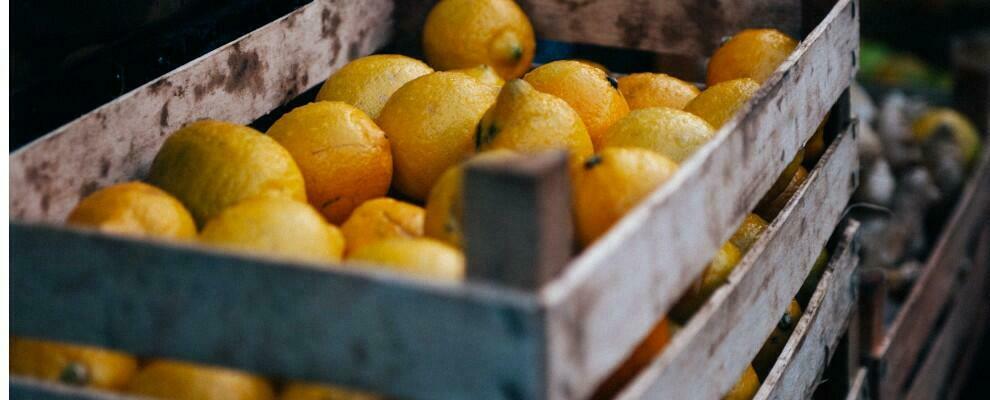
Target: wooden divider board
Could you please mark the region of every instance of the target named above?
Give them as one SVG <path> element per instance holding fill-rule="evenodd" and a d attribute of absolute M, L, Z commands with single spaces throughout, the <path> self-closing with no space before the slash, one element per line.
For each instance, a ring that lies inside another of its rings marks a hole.
<path fill-rule="evenodd" d="M 845 399 L 846 400 L 864 400 L 869 399 L 868 390 L 869 383 L 868 380 L 869 373 L 865 367 L 861 367 L 856 373 L 851 385 L 849 392 Z"/>

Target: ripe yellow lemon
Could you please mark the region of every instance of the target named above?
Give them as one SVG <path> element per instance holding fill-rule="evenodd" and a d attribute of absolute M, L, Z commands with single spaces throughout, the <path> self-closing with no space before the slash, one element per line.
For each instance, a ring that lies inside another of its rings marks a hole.
<path fill-rule="evenodd" d="M 288 152 L 273 139 L 249 127 L 222 121 L 204 120 L 188 124 L 173 134 L 166 140 L 153 161 L 148 178 L 150 183 L 163 189 L 177 198 L 186 206 L 199 226 L 227 207 L 247 198 L 259 195 L 283 196 L 302 201 L 306 200 L 304 179 L 297 165 Z"/>
<path fill-rule="evenodd" d="M 687 322 L 696 311 L 700 308 L 717 289 L 727 282 L 729 276 L 741 259 L 743 254 L 737 247 L 730 242 L 726 242 L 719 250 L 704 271 L 699 281 L 686 292 L 671 311 L 671 315 L 676 321 Z"/>
<path fill-rule="evenodd" d="M 352 61 L 331 75 L 323 85 L 316 97 L 316 101 L 340 101 L 354 106 L 363 111 L 372 118 L 376 118 L 387 101 L 396 90 L 413 79 L 434 72 L 432 68 L 423 62 L 406 56 L 391 54 L 380 54 L 363 57 Z"/>
<path fill-rule="evenodd" d="M 762 202 L 757 206 L 756 213 L 768 221 L 772 221 L 777 215 L 781 211 L 800 188 L 808 176 L 808 172 L 803 166 L 798 166 L 788 183 L 783 191 L 771 200 L 766 202 Z"/>
<path fill-rule="evenodd" d="M 754 359 L 752 365 L 758 376 L 765 378 L 770 372 L 796 326 L 801 316 L 802 311 L 800 305 L 796 300 L 792 300 L 782 317 L 780 319 Z"/>
<path fill-rule="evenodd" d="M 746 102 L 751 97 L 759 90 L 759 83 L 749 78 L 743 78 L 723 82 L 709 87 L 685 106 L 684 110 L 703 118 L 712 125 L 715 129 L 719 129 L 725 122 L 729 121 Z"/>
<path fill-rule="evenodd" d="M 715 132 L 714 128 L 704 120 L 693 114 L 683 111 L 665 107 L 651 107 L 632 111 L 609 128 L 602 137 L 600 142 L 603 147 L 638 147 L 652 150 L 679 163 L 686 159 L 713 137 Z"/>
<path fill-rule="evenodd" d="M 65 384 L 105 389 L 121 389 L 132 377 L 137 370 L 137 361 L 135 357 L 124 353 L 87 346 L 24 338 L 10 338 L 10 374 L 21 375 L 48 381 L 57 381 Z"/>
<path fill-rule="evenodd" d="M 501 88 L 505 82 L 497 73 L 494 69 L 487 65 L 483 64 L 475 67 L 450 70 L 450 72 L 457 72 L 465 74 L 479 80 L 480 82 Z"/>
<path fill-rule="evenodd" d="M 554 149 L 566 149 L 573 155 L 581 157 L 591 155 L 593 151 L 591 140 L 581 118 L 564 100 L 536 90 L 524 80 L 516 79 L 504 85 L 499 94 L 494 106 L 487 111 L 476 128 L 476 144 L 479 151 L 495 149 L 507 149 L 527 153 L 531 153 Z"/>
<path fill-rule="evenodd" d="M 627 212 L 658 187 L 668 180 L 678 169 L 677 163 L 648 149 L 611 147 L 584 159 L 576 159 L 571 165 L 571 173 L 575 222 L 580 243 L 586 246 L 590 244 L 603 234 Z"/>
<path fill-rule="evenodd" d="M 618 88 L 618 82 L 599 69 L 582 62 L 570 60 L 564 60 L 547 63 L 527 73 L 524 79 L 539 91 L 559 97 L 568 103 L 580 116 L 596 149 L 600 149 L 599 139 L 609 127 L 628 113 L 630 109 Z"/>
<path fill-rule="evenodd" d="M 435 5 L 428 15 L 423 29 L 423 44 L 426 58 L 431 65 L 440 70 L 463 68 L 484 64 L 492 66 L 504 80 L 517 78 L 529 69 L 536 47 L 533 29 L 524 12 L 511 0 L 442 0 Z"/>
<path fill-rule="evenodd" d="M 458 250 L 442 242 L 428 238 L 389 238 L 369 244 L 359 248 L 349 255 L 349 264 L 359 267 L 384 267 L 407 275 L 439 281 L 459 281 L 463 279 L 465 272 L 465 262 L 463 254 Z"/>
<path fill-rule="evenodd" d="M 980 137 L 975 127 L 965 116 L 954 110 L 946 108 L 936 108 L 925 113 L 912 124 L 912 132 L 916 143 L 922 143 L 931 137 L 941 126 L 949 130 L 962 151 L 963 159 L 967 165 L 972 165 L 980 153 L 981 144 Z"/>
<path fill-rule="evenodd" d="M 618 79 L 618 87 L 628 104 L 629 108 L 633 110 L 652 107 L 667 107 L 681 110 L 700 93 L 699 89 L 692 84 L 662 73 L 634 73 Z"/>
<path fill-rule="evenodd" d="M 323 214 L 330 223 L 341 224 L 358 205 L 369 199 L 382 196 L 388 191 L 392 176 L 392 157 L 389 143 L 384 132 L 362 111 L 346 103 L 320 101 L 299 107 L 284 115 L 271 126 L 267 134 L 276 140 L 292 155 L 304 176 L 308 202 Z"/>
<path fill-rule="evenodd" d="M 140 370 L 127 387 L 127 393 L 153 398 L 183 400 L 269 400 L 274 399 L 274 392 L 270 383 L 263 378 L 241 371 L 171 360 L 155 360 Z"/>
<path fill-rule="evenodd" d="M 742 78 L 750 78 L 762 84 L 792 52 L 797 46 L 798 42 L 780 31 L 773 29 L 748 29 L 739 32 L 717 50 L 710 59 L 707 70 L 707 84 L 712 85 L 722 82 Z"/>
<path fill-rule="evenodd" d="M 223 211 L 205 225 L 200 235 L 200 241 L 210 245 L 236 250 L 281 256 L 301 260 L 320 262 L 336 262 L 340 260 L 345 246 L 343 236 L 336 227 L 325 222 L 321 215 L 307 204 L 289 199 L 277 197 L 256 197 L 241 202 Z"/>
<path fill-rule="evenodd" d="M 300 382 L 290 382 L 284 388 L 278 400 L 382 400 L 384 397 L 377 395 L 325 384 L 308 383 Z"/>
<path fill-rule="evenodd" d="M 802 162 L 812 168 L 824 153 L 826 149 L 824 134 L 824 128 L 828 118 L 826 114 L 826 118 L 822 120 L 812 137 L 806 142 L 803 153 Z"/>
<path fill-rule="evenodd" d="M 753 398 L 759 390 L 760 382 L 758 377 L 752 366 L 747 366 L 740 378 L 730 391 L 723 398 L 723 400 L 749 400 Z"/>
<path fill-rule="evenodd" d="M 104 232 L 141 236 L 177 239 L 190 239 L 196 237 L 196 226 L 191 215 L 179 201 L 167 193 L 153 186 L 139 182 L 128 182 L 111 186 L 97 191 L 80 201 L 68 216 L 67 223 L 71 225 L 91 227 Z"/>
<path fill-rule="evenodd" d="M 759 238 L 768 226 L 768 222 L 756 214 L 750 213 L 745 217 L 743 222 L 730 239 L 730 242 L 738 248 L 742 253 L 746 253 L 750 248 Z"/>
<path fill-rule="evenodd" d="M 398 90 L 387 103 L 376 122 L 386 133 L 392 148 L 394 171 L 394 186 L 403 193 L 417 200 L 424 199 L 439 176 L 448 168 L 467 158 L 474 151 L 476 126 L 484 113 L 494 102 L 499 88 L 484 84 L 462 73 L 448 72 L 436 72 L 413 80 Z"/>
<path fill-rule="evenodd" d="M 363 246 L 379 240 L 395 237 L 419 237 L 423 235 L 425 211 L 422 207 L 385 197 L 366 201 L 358 207 L 341 227 L 346 243 L 346 249 L 345 253 L 349 254 Z"/>

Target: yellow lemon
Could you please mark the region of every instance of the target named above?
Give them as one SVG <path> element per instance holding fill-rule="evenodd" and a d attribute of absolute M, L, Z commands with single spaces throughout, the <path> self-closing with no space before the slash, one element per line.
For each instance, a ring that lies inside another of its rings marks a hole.
<path fill-rule="evenodd" d="M 762 84 L 792 52 L 796 47 L 798 42 L 785 34 L 774 29 L 747 29 L 738 33 L 725 43 L 714 53 L 709 62 L 707 70 L 707 84 L 712 85 L 722 82 L 742 78 L 750 78 Z"/>
<path fill-rule="evenodd" d="M 366 201 L 358 207 L 341 227 L 346 243 L 346 253 L 349 254 L 360 247 L 379 240 L 395 237 L 419 237 L 423 235 L 425 211 L 422 207 L 385 197 Z"/>
<path fill-rule="evenodd" d="M 126 385 L 137 370 L 137 361 L 135 357 L 124 353 L 94 347 L 23 338 L 10 338 L 10 374 L 21 375 L 48 381 L 58 381 L 65 384 L 105 389 L 119 389 Z"/>
<path fill-rule="evenodd" d="M 723 398 L 723 400 L 749 400 L 753 398 L 759 390 L 760 382 L 758 377 L 752 366 L 747 366 L 740 378 L 730 391 Z"/>
<path fill-rule="evenodd" d="M 975 127 L 965 116 L 954 110 L 946 108 L 935 108 L 925 113 L 912 124 L 912 133 L 917 143 L 922 143 L 934 134 L 941 126 L 949 130 L 962 151 L 963 159 L 967 165 L 972 165 L 980 153 L 981 144 L 980 137 Z"/>
<path fill-rule="evenodd" d="M 730 120 L 741 107 L 745 104 L 747 100 L 755 94 L 759 88 L 759 83 L 749 78 L 744 78 L 722 82 L 709 87 L 685 106 L 684 110 L 704 119 L 717 129 Z"/>
<path fill-rule="evenodd" d="M 302 201 L 306 200 L 304 179 L 297 165 L 288 152 L 273 139 L 249 127 L 222 121 L 204 120 L 188 124 L 167 138 L 153 161 L 148 178 L 150 183 L 163 189 L 182 201 L 199 225 L 229 206 L 247 198 L 259 195 L 283 196 Z"/>
<path fill-rule="evenodd" d="M 638 147 L 652 150 L 679 163 L 686 159 L 713 137 L 715 132 L 714 128 L 701 118 L 688 112 L 665 107 L 654 107 L 634 110 L 614 124 L 602 137 L 600 142 L 603 147 Z"/>
<path fill-rule="evenodd" d="M 340 101 L 354 106 L 363 111 L 372 118 L 376 118 L 387 101 L 395 91 L 405 84 L 414 79 L 433 72 L 433 69 L 423 62 L 403 55 L 387 54 L 380 54 L 363 57 L 352 61 L 331 75 L 323 85 L 316 97 L 316 101 Z"/>
<path fill-rule="evenodd" d="M 298 382 L 291 382 L 285 386 L 278 400 L 383 400 L 384 397 L 369 393 L 346 389 L 341 387 L 322 384 Z"/>
<path fill-rule="evenodd" d="M 629 107 L 619 91 L 617 81 L 599 69 L 582 62 L 570 60 L 564 60 L 547 63 L 527 73 L 524 79 L 539 91 L 559 97 L 568 103 L 580 116 L 596 149 L 600 149 L 599 139 L 609 127 L 629 112 Z"/>
<path fill-rule="evenodd" d="M 802 311 L 800 305 L 796 300 L 792 300 L 782 317 L 780 319 L 754 359 L 752 365 L 758 376 L 765 378 L 770 372 L 796 326 L 801 316 Z"/>
<path fill-rule="evenodd" d="M 398 90 L 388 102 L 378 118 L 378 124 L 386 132 L 392 148 L 394 171 L 394 186 L 403 193 L 417 200 L 424 199 L 435 182 L 444 171 L 472 154 L 475 146 L 475 130 L 478 122 L 487 109 L 494 103 L 499 88 L 484 84 L 462 73 L 448 72 L 436 72 L 413 80 Z"/>
<path fill-rule="evenodd" d="M 345 246 L 343 236 L 336 227 L 325 222 L 321 215 L 307 204 L 284 198 L 272 197 L 256 197 L 244 201 L 224 210 L 205 225 L 199 237 L 201 242 L 215 246 L 237 250 L 276 255 L 295 259 L 322 262 L 336 262 L 340 260 Z"/>
<path fill-rule="evenodd" d="M 825 125 L 828 119 L 828 114 L 825 119 L 823 119 L 812 136 L 805 144 L 802 160 L 811 169 L 824 153 L 826 149 L 825 143 L 824 130 Z"/>
<path fill-rule="evenodd" d="M 450 72 L 457 72 L 465 74 L 479 80 L 480 82 L 501 88 L 505 82 L 497 73 L 494 69 L 485 64 L 474 67 L 451 70 Z"/>
<path fill-rule="evenodd" d="M 730 239 L 730 242 L 738 248 L 743 253 L 747 252 L 756 241 L 757 241 L 768 226 L 768 222 L 758 215 L 751 213 L 745 217 L 743 222 Z"/>
<path fill-rule="evenodd" d="M 699 281 L 687 291 L 671 311 L 671 315 L 676 321 L 687 322 L 695 312 L 702 307 L 708 299 L 716 290 L 727 282 L 729 276 L 741 259 L 743 254 L 737 247 L 730 242 L 726 242 L 718 251 L 713 259 L 705 269 Z"/>
<path fill-rule="evenodd" d="M 484 64 L 491 65 L 504 80 L 513 79 L 522 75 L 530 66 L 536 47 L 532 26 L 523 11 L 511 0 L 442 0 L 435 5 L 428 15 L 423 29 L 423 44 L 426 58 L 431 65 L 440 70 L 463 68 Z"/>
<path fill-rule="evenodd" d="M 67 223 L 71 225 L 91 227 L 104 232 L 142 236 L 178 239 L 188 239 L 196 237 L 196 227 L 192 217 L 182 203 L 167 193 L 153 186 L 139 182 L 128 182 L 110 186 L 95 192 L 80 201 L 68 216 Z"/>
<path fill-rule="evenodd" d="M 369 267 L 382 266 L 403 274 L 440 281 L 459 281 L 463 279 L 465 272 L 465 262 L 463 254 L 458 250 L 442 242 L 428 238 L 389 238 L 369 244 L 359 248 L 349 255 L 348 261 L 353 265 L 363 267 Z"/>
<path fill-rule="evenodd" d="M 573 198 L 573 208 L 579 241 L 586 246 L 590 244 L 603 234 L 627 212 L 658 187 L 671 178 L 678 168 L 677 164 L 668 158 L 649 150 L 634 148 L 609 147 L 592 156 L 572 162 L 571 171 Z"/>
<path fill-rule="evenodd" d="M 667 107 L 677 109 L 682 109 L 701 92 L 695 85 L 662 73 L 634 73 L 618 79 L 618 87 L 628 104 L 629 108 L 633 110 L 654 107 Z"/>
<path fill-rule="evenodd" d="M 606 67 L 600 63 L 591 60 L 585 59 L 576 59 L 574 60 L 583 63 L 601 70 L 605 72 L 605 73 L 609 73 L 610 72 L 607 67 Z"/>
<path fill-rule="evenodd" d="M 284 115 L 271 126 L 267 133 L 289 151 L 298 165 L 304 177 L 308 201 L 332 223 L 341 224 L 358 205 L 369 199 L 382 196 L 388 191 L 392 176 L 392 157 L 389 143 L 383 131 L 362 111 L 346 103 L 321 101 L 299 107 Z"/>
<path fill-rule="evenodd" d="M 790 200 L 800 188 L 808 176 L 808 171 L 803 167 L 799 165 L 789 181 L 784 190 L 771 200 L 760 203 L 757 207 L 756 213 L 768 221 L 772 221 L 787 204 Z"/>
<path fill-rule="evenodd" d="M 494 149 L 507 149 L 527 153 L 531 153 L 554 149 L 567 149 L 573 155 L 583 157 L 594 153 L 591 140 L 579 115 L 564 101 L 556 97 L 536 90 L 524 80 L 516 79 L 507 83 L 500 92 L 495 105 L 486 112 L 476 129 L 476 144 L 479 151 Z"/>
<path fill-rule="evenodd" d="M 269 400 L 274 399 L 274 392 L 270 383 L 263 378 L 241 371 L 170 360 L 156 360 L 141 369 L 127 387 L 127 393 L 151 398 L 181 400 Z"/>

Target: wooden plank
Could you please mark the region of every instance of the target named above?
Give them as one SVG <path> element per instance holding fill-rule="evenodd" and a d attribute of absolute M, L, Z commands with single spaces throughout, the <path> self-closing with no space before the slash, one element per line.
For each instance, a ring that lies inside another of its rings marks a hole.
<path fill-rule="evenodd" d="M 121 181 L 142 178 L 166 135 L 188 122 L 208 118 L 247 123 L 268 112 L 322 81 L 333 71 L 351 59 L 367 54 L 380 47 L 391 34 L 392 0 L 351 1 L 337 0 L 317 0 L 267 25 L 209 53 L 71 122 L 12 154 L 10 159 L 11 217 L 19 221 L 59 223 L 80 198 L 99 188 Z"/>
<path fill-rule="evenodd" d="M 852 191 L 850 176 L 858 165 L 853 135 L 847 133 L 839 136 L 810 175 L 807 182 L 748 252 L 730 276 L 726 285 L 716 291 L 708 301 L 673 339 L 659 358 L 634 381 L 618 398 L 624 399 L 651 398 L 717 398 L 725 394 L 738 379 L 738 375 L 754 357 L 777 321 L 807 276 L 812 264 L 836 225 Z"/>
<path fill-rule="evenodd" d="M 17 400 L 128 400 L 138 400 L 138 397 L 88 388 L 85 388 L 15 376 L 10 376 L 9 398 Z"/>
<path fill-rule="evenodd" d="M 958 398 L 971 376 L 971 369 L 977 359 L 984 344 L 984 335 L 987 330 L 990 319 L 990 313 L 985 306 L 990 303 L 990 291 L 984 290 L 982 297 L 972 301 L 981 302 L 984 307 L 977 317 L 969 342 L 965 347 L 960 361 L 956 367 L 948 387 L 948 392 L 944 398 L 951 400 Z M 974 259 L 974 265 L 978 268 L 990 269 L 990 226 L 985 226 L 977 246 Z"/>
<path fill-rule="evenodd" d="M 854 75 L 858 48 L 858 20 L 852 0 L 840 0 L 819 27 L 812 32 L 735 118 L 722 127 L 713 139 L 682 164 L 679 172 L 661 188 L 652 194 L 592 246 L 577 257 L 559 279 L 543 288 L 542 296 L 550 306 L 548 335 L 550 359 L 547 366 L 554 398 L 574 398 L 587 394 L 646 334 L 653 325 L 700 274 L 711 257 L 759 200 L 796 152 L 806 141 Z"/>
<path fill-rule="evenodd" d="M 114 348 L 144 356 L 176 358 L 248 370 L 270 377 L 334 382 L 405 398 L 504 398 L 508 392 L 520 398 L 540 398 L 543 360 L 543 314 L 533 295 L 476 284 L 442 284 L 402 278 L 386 271 L 294 264 L 262 258 L 227 254 L 191 245 L 134 240 L 62 228 L 15 223 L 11 225 L 10 326 L 12 335 L 44 338 Z"/>
<path fill-rule="evenodd" d="M 854 242 L 859 223 L 853 220 L 842 234 L 842 238 L 829 265 L 807 307 L 771 371 L 756 394 L 755 399 L 786 399 L 811 398 L 833 354 L 838 347 L 839 340 L 847 327 L 856 303 L 856 287 L 852 277 L 856 273 L 859 260 Z"/>
<path fill-rule="evenodd" d="M 967 184 L 959 201 L 934 248 L 922 272 L 892 325 L 888 329 L 884 339 L 872 356 L 881 362 L 877 372 L 881 399 L 896 399 L 918 358 L 921 350 L 946 302 L 951 298 L 950 294 L 967 240 L 977 228 L 985 224 L 990 213 L 990 161 L 990 146 L 983 151 L 974 174 Z"/>
<path fill-rule="evenodd" d="M 868 378 L 869 374 L 865 367 L 858 370 L 853 381 L 849 392 L 845 399 L 848 400 L 865 400 L 870 399 L 868 387 L 869 387 Z"/>

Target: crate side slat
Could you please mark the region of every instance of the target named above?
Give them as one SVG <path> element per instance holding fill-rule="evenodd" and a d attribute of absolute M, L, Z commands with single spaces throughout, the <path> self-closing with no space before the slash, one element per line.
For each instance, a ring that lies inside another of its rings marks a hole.
<path fill-rule="evenodd" d="M 523 293 L 469 284 L 442 284 L 399 278 L 385 270 L 352 273 L 343 268 L 329 270 L 316 266 L 287 264 L 259 257 L 237 256 L 202 248 L 119 238 L 86 231 L 16 223 L 11 226 L 11 331 L 14 335 L 45 338 L 120 349 L 143 356 L 169 357 L 238 368 L 273 377 L 325 381 L 411 398 L 501 398 L 507 390 L 526 398 L 537 398 L 543 347 L 542 314 L 535 298 Z"/>
<path fill-rule="evenodd" d="M 792 200 L 747 253 L 728 279 L 726 285 L 717 290 L 708 301 L 673 339 L 660 356 L 620 395 L 620 399 L 685 398 L 717 398 L 727 393 L 747 364 L 752 360 L 807 276 L 810 268 L 837 224 L 843 209 L 854 189 L 850 176 L 857 168 L 855 141 L 850 133 L 839 136 Z"/>
<path fill-rule="evenodd" d="M 266 113 L 320 82 L 350 59 L 367 54 L 380 47 L 391 34 L 392 0 L 349 1 L 316 0 L 131 92 L 74 120 L 12 154 L 10 159 L 11 215 L 16 220 L 53 223 L 60 222 L 79 199 L 97 189 L 120 181 L 143 178 L 152 159 L 167 135 L 188 122 L 208 118 L 247 123 Z"/>
<path fill-rule="evenodd" d="M 626 355 L 702 271 L 706 263 L 763 195 L 848 85 L 855 70 L 855 60 L 858 47 L 858 20 L 853 10 L 853 1 L 843 0 L 765 85 L 752 101 L 705 146 L 683 164 L 678 174 L 634 209 L 595 244 L 578 257 L 560 278 L 543 288 L 543 295 L 550 306 L 548 336 L 551 358 L 548 364 L 553 397 L 572 397 L 585 393 Z"/>
<path fill-rule="evenodd" d="M 849 392 L 845 398 L 847 400 L 864 400 L 869 399 L 868 392 L 868 372 L 865 367 L 861 367 L 856 373 L 851 385 Z"/>
<path fill-rule="evenodd" d="M 853 242 L 859 223 L 854 221 L 847 227 L 826 272 L 819 283 L 804 313 L 790 337 L 773 368 L 757 393 L 755 400 L 811 398 L 832 356 L 843 333 L 847 327 L 856 303 L 856 288 L 851 277 L 856 273 L 859 259 Z"/>
<path fill-rule="evenodd" d="M 29 378 L 14 376 L 10 376 L 9 398 L 13 400 L 132 400 L 140 400 L 144 398 L 123 394 L 87 388 L 78 387 L 57 383 L 37 380 Z"/>
<path fill-rule="evenodd" d="M 887 367 L 882 369 L 878 381 L 881 399 L 896 398 L 915 363 L 924 344 L 937 320 L 939 313 L 950 298 L 950 294 L 967 238 L 971 236 L 976 228 L 985 225 L 990 211 L 990 164 L 990 146 L 984 150 L 973 176 L 968 183 L 950 219 L 938 240 L 922 272 L 893 323 L 887 330 L 880 347 L 872 355 Z"/>

